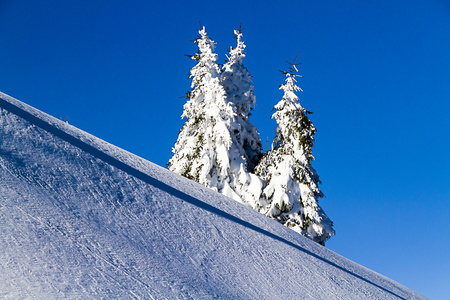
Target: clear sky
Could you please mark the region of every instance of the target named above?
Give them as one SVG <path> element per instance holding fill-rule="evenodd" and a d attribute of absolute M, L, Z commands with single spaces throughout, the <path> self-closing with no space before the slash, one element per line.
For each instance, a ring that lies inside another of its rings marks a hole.
<path fill-rule="evenodd" d="M 196 64 L 184 55 L 196 53 L 195 39 L 200 20 L 216 43 L 219 62 L 223 62 L 228 48 L 234 45 L 233 30 L 243 23 L 247 54 L 244 63 L 254 78 L 257 105 L 251 120 L 259 130 L 264 144 L 274 136 L 275 123 L 270 118 L 272 107 L 283 97 L 278 87 L 285 79 L 279 70 L 287 70 L 286 60 L 291 61 L 299 50 L 300 74 L 298 85 L 305 91 L 299 95 L 303 106 L 314 113 L 311 118 L 317 129 L 314 165 L 323 182 L 322 189 L 327 197 L 320 204 L 335 223 L 336 235 L 326 244 L 331 250 L 395 280 L 433 299 L 448 299 L 450 295 L 450 139 L 450 4 L 449 0 L 307 1 L 104 1 L 86 0 L 68 1 L 30 0 L 26 1 L 0 0 L 0 90 L 56 117 L 66 119 L 73 125 L 162 166 L 167 163 L 183 121 L 180 117 L 185 99 L 181 98 L 190 87 L 188 72 Z"/>

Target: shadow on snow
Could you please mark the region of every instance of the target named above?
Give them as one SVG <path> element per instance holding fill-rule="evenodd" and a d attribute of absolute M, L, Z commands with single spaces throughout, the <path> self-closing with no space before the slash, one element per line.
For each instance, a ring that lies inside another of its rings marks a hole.
<path fill-rule="evenodd" d="M 14 105 L 0 97 L 0 106 L 14 114 L 20 117 L 69 143 L 115 167 L 157 188 L 181 199 L 197 207 L 224 218 L 273 239 L 286 244 L 334 267 L 357 278 L 382 290 L 400 299 L 406 299 L 393 292 L 347 269 L 334 263 L 275 234 L 254 225 L 246 221 L 232 215 L 204 202 L 160 181 L 137 169 L 132 167 L 84 142 L 73 136 L 35 116 L 21 108 Z"/>

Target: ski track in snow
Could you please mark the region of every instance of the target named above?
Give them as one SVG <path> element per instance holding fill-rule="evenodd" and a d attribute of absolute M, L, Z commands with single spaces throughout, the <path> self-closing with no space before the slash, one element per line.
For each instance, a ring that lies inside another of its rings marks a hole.
<path fill-rule="evenodd" d="M 83 298 L 87 295 L 96 298 L 164 299 L 234 298 L 247 299 L 261 298 L 338 299 L 424 299 L 421 295 L 387 278 L 350 261 L 238 203 L 105 142 L 0 93 L 0 298 Z"/>

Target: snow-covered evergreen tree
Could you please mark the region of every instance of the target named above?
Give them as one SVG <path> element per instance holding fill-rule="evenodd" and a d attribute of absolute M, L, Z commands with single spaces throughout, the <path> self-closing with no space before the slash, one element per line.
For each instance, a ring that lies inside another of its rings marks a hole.
<path fill-rule="evenodd" d="M 316 129 L 308 117 L 310 113 L 300 105 L 296 92 L 303 91 L 295 84 L 298 70 L 294 59 L 289 72 L 283 72 L 286 76 L 286 82 L 279 87 L 285 92 L 282 100 L 278 102 L 274 108 L 276 112 L 271 116 L 277 121 L 276 136 L 274 140 L 275 147 L 266 153 L 254 171 L 267 183 L 263 191 L 263 196 L 266 206 L 260 211 L 303 235 L 323 245 L 334 233 L 333 224 L 318 203 L 319 199 L 324 196 L 319 187 L 320 180 L 312 165 L 313 156 L 312 151 Z"/>
<path fill-rule="evenodd" d="M 236 108 L 236 121 L 233 125 L 233 129 L 232 133 L 235 137 L 240 147 L 244 148 L 247 159 L 247 168 L 251 173 L 261 157 L 262 148 L 261 141 L 257 129 L 250 121 L 251 112 L 254 108 L 256 103 L 253 91 L 254 87 L 252 82 L 252 78 L 248 70 L 243 64 L 242 60 L 246 55 L 244 51 L 246 47 L 242 39 L 242 30 L 241 25 L 238 30 L 234 30 L 234 37 L 236 40 L 236 47 L 230 47 L 228 58 L 223 68 L 223 72 L 221 76 L 221 82 L 227 94 L 227 98 L 235 104 Z"/>
<path fill-rule="evenodd" d="M 220 68 L 216 61 L 218 56 L 213 52 L 216 43 L 209 38 L 204 27 L 198 31 L 200 36 L 195 40 L 199 48 L 199 52 L 191 57 L 198 62 L 191 70 L 190 75 L 192 79 L 191 90 L 188 94 L 188 100 L 184 107 L 182 117 L 188 118 L 179 133 L 178 139 L 172 151 L 173 155 L 168 164 L 169 169 L 174 172 L 198 182 L 203 185 L 211 188 L 236 200 L 256 206 L 252 199 L 259 199 L 262 184 L 257 176 L 248 174 L 247 169 L 246 154 L 240 143 L 236 141 L 235 136 L 232 132 L 236 122 L 237 108 L 233 101 L 228 100 L 224 89 L 220 81 Z M 259 194 L 250 196 L 245 194 L 255 191 Z M 241 189 L 244 186 L 251 186 L 252 188 Z"/>

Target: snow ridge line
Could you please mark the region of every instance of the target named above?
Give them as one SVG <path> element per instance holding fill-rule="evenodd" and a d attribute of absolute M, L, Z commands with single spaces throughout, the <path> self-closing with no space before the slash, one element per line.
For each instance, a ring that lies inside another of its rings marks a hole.
<path fill-rule="evenodd" d="M 278 241 L 286 244 L 340 270 L 380 289 L 400 299 L 407 299 L 392 291 L 353 272 L 294 243 L 273 233 L 268 231 L 217 208 L 179 190 L 123 162 L 116 158 L 111 156 L 89 144 L 69 134 L 62 129 L 58 128 L 24 109 L 2 98 L 7 94 L 0 93 L 0 107 L 8 111 L 63 140 L 105 162 L 153 186 L 199 208 L 238 224 L 256 232 Z"/>

